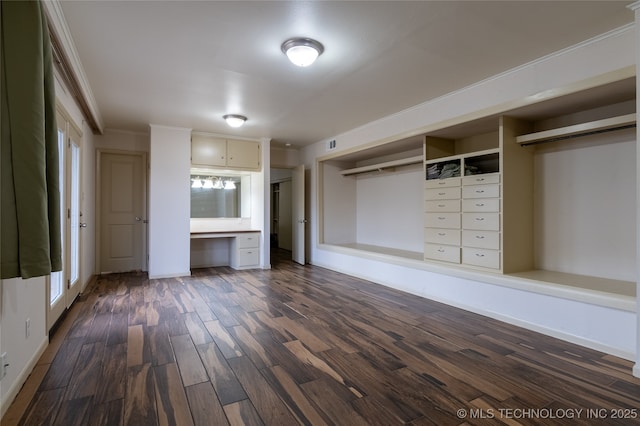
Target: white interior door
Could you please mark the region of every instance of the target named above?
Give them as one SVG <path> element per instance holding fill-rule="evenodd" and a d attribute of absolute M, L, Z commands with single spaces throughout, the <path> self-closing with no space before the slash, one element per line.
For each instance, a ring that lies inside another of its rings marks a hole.
<path fill-rule="evenodd" d="M 305 172 L 304 165 L 301 165 L 292 170 L 292 187 L 291 196 L 293 224 L 292 229 L 292 260 L 303 265 L 305 264 L 305 233 L 307 220 L 305 216 L 305 184 L 304 180 L 305 176 Z"/>
<path fill-rule="evenodd" d="M 112 153 L 100 153 L 100 273 L 133 271 L 146 269 L 145 264 L 146 209 L 145 192 L 144 156 L 137 153 L 128 154 Z"/>

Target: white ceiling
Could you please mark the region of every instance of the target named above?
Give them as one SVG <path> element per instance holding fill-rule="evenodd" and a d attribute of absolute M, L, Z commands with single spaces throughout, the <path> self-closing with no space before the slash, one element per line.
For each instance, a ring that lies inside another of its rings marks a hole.
<path fill-rule="evenodd" d="M 201 131 L 249 137 L 271 137 L 275 145 L 287 143 L 300 146 L 319 141 L 415 105 L 632 22 L 634 13 L 626 7 L 629 1 L 321 1 L 255 1 L 61 1 L 62 8 L 106 128 L 147 133 L 149 123 L 186 127 Z M 326 52 L 310 68 L 297 68 L 280 51 L 281 42 L 293 36 L 311 37 L 323 43 Z M 226 113 L 242 114 L 250 118 L 243 128 L 231 130 L 221 118 Z"/>

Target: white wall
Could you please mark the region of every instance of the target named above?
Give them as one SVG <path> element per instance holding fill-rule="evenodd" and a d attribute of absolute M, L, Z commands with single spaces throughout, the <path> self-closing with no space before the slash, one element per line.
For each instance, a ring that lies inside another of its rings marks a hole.
<path fill-rule="evenodd" d="M 190 149 L 191 129 L 151 125 L 150 138 L 149 213 L 149 278 L 154 278 L 190 275 Z"/>
<path fill-rule="evenodd" d="M 476 279 L 460 276 L 445 268 L 434 268 L 430 271 L 407 263 L 393 264 L 318 245 L 318 186 L 320 177 L 315 160 L 326 154 L 326 139 L 306 147 L 301 153 L 307 168 L 312 168 L 312 240 L 311 263 L 371 280 L 392 287 L 474 311 L 630 359 L 637 359 L 638 318 L 635 312 L 602 307 L 557 296 L 544 295 L 496 284 L 489 279 L 484 282 L 482 274 L 475 274 Z M 627 70 L 636 64 L 637 36 L 634 26 L 628 26 L 508 71 L 468 87 L 330 138 L 338 141 L 335 153 L 381 140 L 396 140 L 415 135 L 440 127 L 464 122 L 480 116 L 494 114 L 562 94 L 563 90 L 578 89 L 588 80 L 594 81 L 608 73 L 627 74 Z M 325 192 L 324 202 L 332 203 L 340 200 L 327 199 Z M 323 186 L 329 183 L 325 172 Z"/>
<path fill-rule="evenodd" d="M 356 238 L 358 243 L 418 252 L 424 252 L 424 181 L 422 164 L 400 168 L 394 171 L 386 171 L 363 174 L 356 177 L 356 202 L 357 206 L 356 221 Z"/>
<path fill-rule="evenodd" d="M 150 140 L 149 141 L 150 136 L 146 133 L 138 133 L 122 131 L 110 129 L 105 129 L 104 134 L 95 136 L 94 139 L 96 149 L 130 151 L 145 152 L 149 152 Z"/>
<path fill-rule="evenodd" d="M 535 249 L 535 266 L 540 269 L 628 281 L 636 281 L 636 235 L 629 230 L 635 228 L 636 183 L 635 174 L 635 129 L 540 145 L 536 149 L 534 160 Z"/>

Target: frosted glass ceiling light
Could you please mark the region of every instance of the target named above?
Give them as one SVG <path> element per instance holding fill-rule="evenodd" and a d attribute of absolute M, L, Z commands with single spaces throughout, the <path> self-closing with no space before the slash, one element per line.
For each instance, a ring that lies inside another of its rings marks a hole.
<path fill-rule="evenodd" d="M 225 182 L 224 189 L 236 189 L 235 183 L 231 180 L 228 180 Z"/>
<path fill-rule="evenodd" d="M 284 42 L 281 47 L 282 51 L 286 54 L 290 61 L 294 64 L 301 67 L 306 67 L 310 65 L 323 53 L 324 49 L 322 44 L 315 40 L 307 38 L 292 38 Z"/>
<path fill-rule="evenodd" d="M 203 187 L 202 182 L 203 181 L 199 178 L 195 178 L 194 180 L 193 178 L 193 184 L 192 182 L 191 188 L 201 188 Z"/>
<path fill-rule="evenodd" d="M 223 189 L 224 187 L 223 183 L 221 178 L 216 178 L 214 185 L 213 183 L 213 188 L 216 189 Z"/>
<path fill-rule="evenodd" d="M 247 117 L 240 115 L 232 114 L 228 114 L 223 116 L 223 117 L 229 126 L 234 127 L 238 127 L 242 126 L 247 119 Z"/>

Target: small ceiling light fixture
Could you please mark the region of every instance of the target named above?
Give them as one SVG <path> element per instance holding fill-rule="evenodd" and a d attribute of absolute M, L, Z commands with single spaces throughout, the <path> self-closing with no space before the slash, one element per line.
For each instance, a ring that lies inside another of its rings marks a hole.
<path fill-rule="evenodd" d="M 233 114 L 228 114 L 223 116 L 228 125 L 232 127 L 237 127 L 235 128 L 242 126 L 247 119 L 247 117 L 241 115 Z"/>
<path fill-rule="evenodd" d="M 323 45 L 319 42 L 315 40 L 307 38 L 294 38 L 286 40 L 282 45 L 281 49 L 287 56 L 292 63 L 301 67 L 306 67 L 310 65 L 323 53 L 324 49 Z"/>
<path fill-rule="evenodd" d="M 236 186 L 233 180 L 227 180 L 224 185 L 224 188 L 225 190 L 236 189 Z"/>

